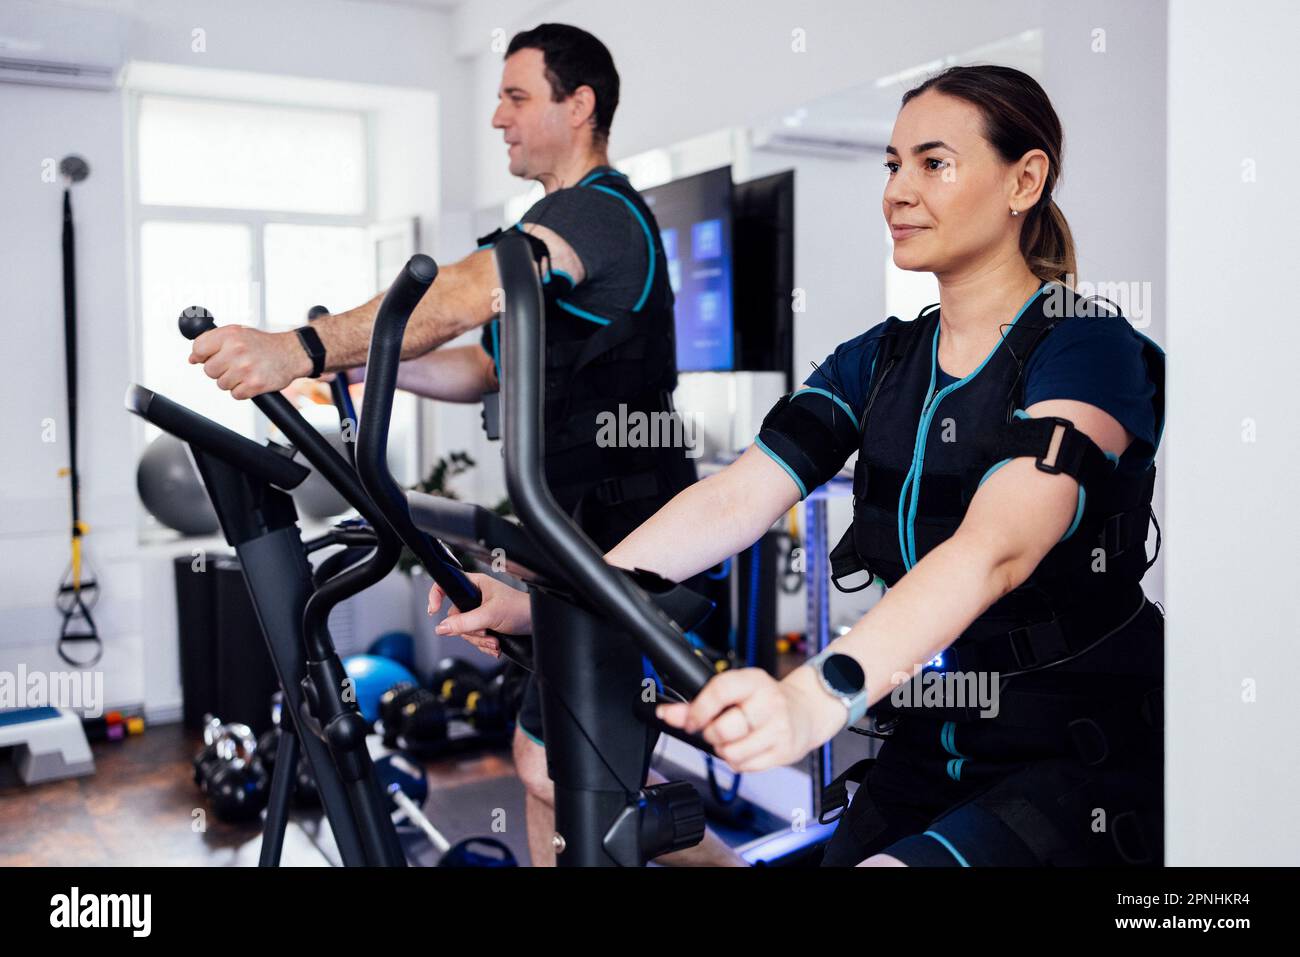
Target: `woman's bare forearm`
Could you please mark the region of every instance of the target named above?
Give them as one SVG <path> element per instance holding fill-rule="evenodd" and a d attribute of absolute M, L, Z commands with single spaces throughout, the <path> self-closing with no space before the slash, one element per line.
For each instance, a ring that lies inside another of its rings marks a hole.
<path fill-rule="evenodd" d="M 480 346 L 443 347 L 413 359 L 404 360 L 399 367 L 397 388 L 434 400 L 471 403 L 479 401 L 483 393 L 492 387 L 491 360 Z"/>
<path fill-rule="evenodd" d="M 788 476 L 760 450 L 752 446 L 742 457 L 722 471 L 683 490 L 605 556 L 608 563 L 625 568 L 640 568 L 653 571 L 673 581 L 682 581 L 713 566 L 750 546 L 799 500 L 798 493 Z"/>
<path fill-rule="evenodd" d="M 870 704 L 874 704 L 891 691 L 900 675 L 910 676 L 949 646 L 975 619 L 1010 589 L 1003 569 L 989 559 L 986 548 L 958 534 L 931 550 L 872 607 L 847 633 L 831 642 L 829 648 L 856 658 L 865 668 Z"/>

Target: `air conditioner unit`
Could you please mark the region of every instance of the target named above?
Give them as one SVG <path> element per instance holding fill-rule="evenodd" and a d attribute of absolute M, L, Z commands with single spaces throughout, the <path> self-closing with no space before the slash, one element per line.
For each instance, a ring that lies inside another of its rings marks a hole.
<path fill-rule="evenodd" d="M 785 154 L 807 155 L 835 159 L 855 160 L 882 152 L 883 146 L 869 141 L 839 135 L 808 132 L 772 131 L 761 131 L 754 136 L 753 147 L 755 151 Z"/>
<path fill-rule="evenodd" d="M 109 90 L 115 86 L 123 64 L 123 20 L 110 11 L 59 7 L 26 3 L 6 4 L 0 8 L 0 82 L 100 90 Z"/>

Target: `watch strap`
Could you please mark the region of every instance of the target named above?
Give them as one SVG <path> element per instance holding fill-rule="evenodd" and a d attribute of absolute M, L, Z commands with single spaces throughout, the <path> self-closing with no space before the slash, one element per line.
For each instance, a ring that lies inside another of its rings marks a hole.
<path fill-rule="evenodd" d="M 326 360 L 326 351 L 322 341 L 315 329 L 310 326 L 302 326 L 295 330 L 302 347 L 312 362 L 310 377 L 315 378 L 320 376 L 324 371 Z"/>

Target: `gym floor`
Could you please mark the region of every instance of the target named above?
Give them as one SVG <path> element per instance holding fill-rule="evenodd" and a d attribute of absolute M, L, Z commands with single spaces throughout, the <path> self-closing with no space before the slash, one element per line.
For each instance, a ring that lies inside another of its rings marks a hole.
<path fill-rule="evenodd" d="M 125 865 L 206 866 L 256 865 L 260 848 L 260 824 L 227 825 L 206 814 L 207 828 L 196 825 L 195 809 L 206 809 L 205 800 L 192 780 L 191 759 L 201 746 L 201 736 L 178 724 L 151 726 L 141 735 L 92 745 L 97 769 L 93 775 L 30 787 L 20 783 L 7 760 L 0 760 L 0 867 Z M 426 764 L 431 794 L 424 808 L 452 842 L 475 832 L 467 822 L 462 834 L 454 815 L 458 807 L 484 807 L 485 792 L 507 809 L 507 820 L 519 820 L 518 836 L 501 834 L 523 865 L 529 861 L 523 833 L 523 792 L 507 750 L 466 758 L 456 758 Z M 336 854 L 319 812 L 295 810 L 285 841 L 282 863 L 288 866 L 325 866 Z"/>

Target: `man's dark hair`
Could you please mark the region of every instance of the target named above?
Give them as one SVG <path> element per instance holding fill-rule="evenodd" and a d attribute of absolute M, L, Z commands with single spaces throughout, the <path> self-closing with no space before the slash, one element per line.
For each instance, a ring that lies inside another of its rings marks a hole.
<path fill-rule="evenodd" d="M 619 76 L 608 48 L 590 32 L 567 24 L 543 23 L 532 29 L 518 33 L 513 37 L 505 54 L 506 58 L 523 49 L 536 49 L 543 52 L 546 76 L 551 86 L 553 102 L 562 102 L 582 86 L 589 86 L 595 94 L 594 136 L 598 142 L 607 140 L 619 97 Z"/>

